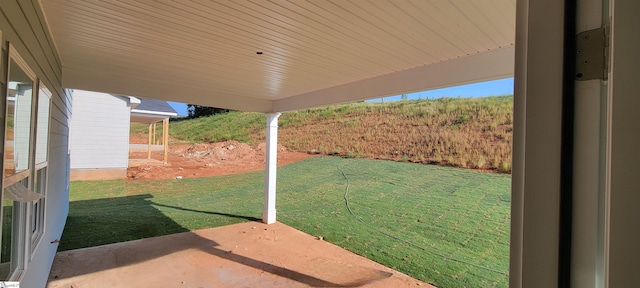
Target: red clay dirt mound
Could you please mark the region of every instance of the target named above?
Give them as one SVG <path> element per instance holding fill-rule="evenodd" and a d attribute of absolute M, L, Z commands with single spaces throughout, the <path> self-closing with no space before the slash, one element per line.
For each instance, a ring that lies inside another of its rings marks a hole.
<path fill-rule="evenodd" d="M 162 163 L 163 151 L 152 152 L 152 160 L 147 160 L 147 152 L 131 152 L 127 176 L 129 180 L 149 180 L 190 178 L 214 176 L 264 170 L 265 160 L 265 143 L 261 143 L 256 146 L 253 146 L 235 141 L 226 141 L 217 143 L 203 144 L 190 144 L 170 145 L 167 164 Z M 288 151 L 285 147 L 278 145 L 278 165 L 284 165 L 309 158 L 314 156 L 305 153 Z"/>

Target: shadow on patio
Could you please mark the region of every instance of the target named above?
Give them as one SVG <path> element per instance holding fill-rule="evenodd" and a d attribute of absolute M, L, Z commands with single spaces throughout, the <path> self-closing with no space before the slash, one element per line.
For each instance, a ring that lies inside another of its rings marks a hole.
<path fill-rule="evenodd" d="M 148 200 L 149 196 L 139 195 L 133 200 L 147 202 L 145 216 L 154 210 L 153 217 L 146 217 L 150 224 L 174 231 L 186 231 L 182 233 L 62 252 L 56 254 L 47 287 L 153 287 L 159 286 L 172 287 L 384 287 L 430 286 L 379 264 L 280 223 L 268 225 L 258 222 L 249 222 L 189 232 L 157 210 L 154 203 Z M 115 198 L 88 201 L 107 201 L 113 203 L 124 199 Z M 227 216 L 255 220 L 250 217 L 224 214 Z M 216 211 L 190 211 L 220 215 Z M 122 211 L 136 217 L 135 211 Z"/>

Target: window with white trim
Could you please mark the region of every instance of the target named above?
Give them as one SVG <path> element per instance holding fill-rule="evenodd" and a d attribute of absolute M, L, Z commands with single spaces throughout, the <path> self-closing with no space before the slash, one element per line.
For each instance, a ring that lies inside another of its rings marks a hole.
<path fill-rule="evenodd" d="M 35 132 L 35 166 L 33 191 L 42 197 L 29 203 L 29 231 L 31 250 L 33 252 L 37 246 L 44 232 L 44 219 L 46 203 L 48 155 L 49 125 L 51 94 L 49 89 L 44 86 L 40 81 L 37 98 L 37 112 Z"/>
<path fill-rule="evenodd" d="M 25 267 L 27 235 L 27 213 L 28 203 L 41 197 L 31 191 L 33 187 L 32 179 L 33 159 L 32 145 L 34 120 L 33 113 L 35 102 L 35 75 L 29 68 L 23 60 L 10 45 L 9 49 L 8 78 L 6 96 L 5 129 L 2 188 L 1 224 L 0 253 L 0 279 L 4 280 L 17 279 Z"/>

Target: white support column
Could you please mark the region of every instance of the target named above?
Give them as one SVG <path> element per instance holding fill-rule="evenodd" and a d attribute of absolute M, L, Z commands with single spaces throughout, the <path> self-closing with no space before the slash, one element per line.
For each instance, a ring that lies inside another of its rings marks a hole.
<path fill-rule="evenodd" d="M 277 143 L 278 119 L 281 113 L 266 113 L 266 152 L 265 175 L 264 198 L 263 218 L 263 222 L 267 224 L 272 224 L 276 222 L 276 181 L 277 159 Z"/>

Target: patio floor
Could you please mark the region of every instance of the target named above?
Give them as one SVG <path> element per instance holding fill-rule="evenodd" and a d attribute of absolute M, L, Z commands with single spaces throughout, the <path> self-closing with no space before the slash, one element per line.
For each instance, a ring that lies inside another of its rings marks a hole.
<path fill-rule="evenodd" d="M 413 278 L 280 223 L 269 225 L 258 222 L 248 222 L 238 224 L 96 247 L 61 252 L 56 255 L 49 278 L 48 288 L 117 287 L 419 287 L 434 287 L 426 283 Z"/>

